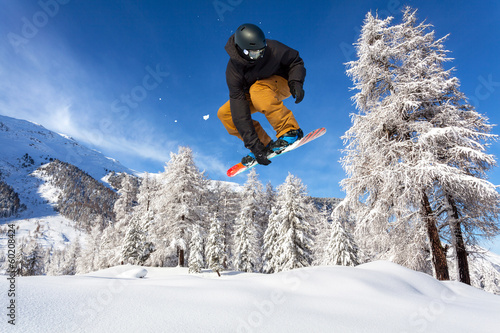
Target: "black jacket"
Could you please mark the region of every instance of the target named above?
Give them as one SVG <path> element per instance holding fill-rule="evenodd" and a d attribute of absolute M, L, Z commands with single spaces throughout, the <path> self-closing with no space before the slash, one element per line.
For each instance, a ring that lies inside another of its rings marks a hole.
<path fill-rule="evenodd" d="M 226 44 L 225 49 L 230 57 L 226 71 L 226 79 L 229 90 L 230 104 L 232 119 L 239 133 L 242 137 L 246 148 L 254 152 L 263 150 L 263 145 L 260 141 L 253 125 L 248 101 L 245 96 L 249 92 L 250 86 L 260 79 L 264 79 L 274 75 L 278 75 L 290 81 L 298 81 L 303 83 L 305 78 L 306 72 L 303 61 L 300 57 L 297 51 L 277 41 L 267 39 L 267 46 L 263 58 L 256 61 L 249 61 L 241 56 L 236 47 L 234 39 L 234 35 L 232 35 Z"/>

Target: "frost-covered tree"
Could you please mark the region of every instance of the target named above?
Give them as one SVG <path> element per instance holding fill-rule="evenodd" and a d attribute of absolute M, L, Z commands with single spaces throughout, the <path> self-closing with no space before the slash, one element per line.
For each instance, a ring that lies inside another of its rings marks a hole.
<path fill-rule="evenodd" d="M 203 232 L 201 226 L 195 225 L 192 232 L 191 236 L 191 240 L 189 246 L 189 252 L 190 252 L 188 261 L 189 273 L 201 273 L 201 270 L 204 266 L 204 249 L 203 242 L 204 244 L 203 236 Z"/>
<path fill-rule="evenodd" d="M 137 192 L 138 190 L 135 183 L 132 179 L 132 176 L 125 174 L 123 178 L 122 177 L 121 187 L 118 191 L 119 197 L 116 201 L 114 205 L 115 220 L 119 222 L 127 219 L 130 215 L 136 203 L 137 199 Z"/>
<path fill-rule="evenodd" d="M 156 251 L 152 254 L 154 262 L 161 264 L 165 264 L 169 252 L 175 253 L 177 257 L 178 266 L 184 267 L 185 256 L 191 236 L 190 234 L 193 224 L 202 224 L 204 217 L 204 213 L 203 206 L 200 205 L 206 192 L 204 176 L 195 165 L 191 149 L 187 147 L 180 147 L 177 154 L 171 153 L 171 158 L 160 178 L 160 186 L 157 197 L 154 203 L 154 208 L 157 213 L 154 223 L 153 230 L 155 237 L 154 244 Z"/>
<path fill-rule="evenodd" d="M 392 17 L 382 20 L 368 13 L 359 39 L 356 45 L 358 60 L 348 63 L 348 74 L 353 80 L 357 92 L 353 98 L 359 113 L 353 116 L 353 126 L 345 133 L 346 150 L 342 163 L 349 177 L 341 181 L 347 197 L 338 209 L 348 209 L 356 215 L 358 232 L 365 236 L 366 244 L 372 253 L 379 254 L 404 242 L 415 240 L 412 246 L 406 246 L 404 256 L 409 257 L 414 256 L 421 240 L 418 234 L 425 230 L 435 274 L 438 279 L 447 280 L 449 276 L 446 258 L 438 228 L 440 196 L 454 195 L 461 204 L 473 193 L 489 208 L 487 221 L 498 213 L 498 195 L 491 184 L 480 177 L 483 173 L 477 171 L 479 165 L 493 165 L 493 157 L 484 153 L 485 145 L 481 142 L 492 138 L 488 133 L 491 127 L 466 101 L 459 89 L 459 81 L 443 68 L 443 63 L 450 60 L 443 45 L 445 38 L 436 40 L 429 24 L 416 23 L 416 12 L 408 8 L 404 11 L 402 24 L 391 26 Z M 464 212 L 471 209 L 480 214 L 472 205 L 463 206 Z M 468 167 L 475 172 L 467 172 Z"/>
<path fill-rule="evenodd" d="M 78 240 L 74 240 L 70 245 L 66 247 L 63 253 L 64 257 L 64 260 L 61 266 L 60 271 L 60 275 L 75 275 L 77 271 L 77 260 L 81 254 L 81 246 Z"/>
<path fill-rule="evenodd" d="M 43 275 L 45 273 L 44 260 L 44 252 L 41 246 L 36 240 L 32 240 L 26 247 L 23 257 L 22 264 L 22 275 L 25 276 Z"/>
<path fill-rule="evenodd" d="M 280 222 L 277 207 L 272 207 L 267 228 L 264 234 L 263 245 L 263 249 L 264 253 L 263 258 L 263 272 L 268 274 L 276 272 L 278 269 L 280 254 L 278 251 L 280 250 L 279 245 L 279 236 L 278 229 Z"/>
<path fill-rule="evenodd" d="M 353 238 L 344 228 L 339 218 L 334 216 L 331 226 L 331 232 L 328 244 L 324 256 L 323 265 L 330 265 L 355 266 L 359 264 L 358 253 L 358 248 Z"/>
<path fill-rule="evenodd" d="M 110 224 L 103 230 L 99 241 L 100 243 L 98 247 L 100 249 L 98 261 L 98 267 L 102 269 L 121 264 L 121 257 L 120 248 L 117 242 L 117 236 L 116 228 L 114 224 Z"/>
<path fill-rule="evenodd" d="M 269 221 L 269 217 L 272 211 L 272 207 L 276 206 L 275 205 L 276 199 L 277 194 L 270 181 L 266 185 L 264 195 L 264 216 L 262 228 L 265 231 L 267 228 L 267 224 Z"/>
<path fill-rule="evenodd" d="M 263 221 L 266 216 L 264 209 L 263 185 L 259 182 L 255 169 L 252 169 L 244 186 L 241 195 L 242 200 L 241 204 L 240 213 L 235 222 L 234 241 L 234 264 L 236 271 L 255 272 L 260 270 L 261 260 L 262 236 L 263 232 L 261 228 L 265 223 Z"/>
<path fill-rule="evenodd" d="M 144 252 L 146 252 L 146 236 L 144 230 L 141 225 L 140 220 L 138 216 L 134 216 L 128 225 L 127 231 L 125 232 L 125 236 L 122 242 L 121 253 L 122 258 L 125 263 L 136 264 L 140 264 L 144 262 Z"/>
<path fill-rule="evenodd" d="M 137 205 L 134 207 L 132 215 L 136 222 L 136 228 L 140 231 L 141 244 L 138 255 L 138 264 L 145 264 L 154 250 L 152 230 L 152 225 L 154 224 L 156 213 L 154 206 L 154 202 L 159 190 L 159 185 L 156 179 L 147 173 L 146 173 L 142 179 L 137 196 Z"/>
<path fill-rule="evenodd" d="M 123 241 L 130 228 L 130 224 L 133 218 L 134 207 L 137 205 L 137 196 L 138 192 L 137 183 L 134 177 L 127 174 L 124 174 L 121 181 L 121 186 L 118 192 L 119 196 L 114 205 L 115 222 L 111 224 L 104 230 L 106 234 L 104 248 L 102 252 L 103 258 L 100 259 L 107 261 L 102 263 L 108 266 L 124 263 L 128 258 L 123 258 L 122 253 Z"/>
<path fill-rule="evenodd" d="M 224 245 L 223 243 L 224 253 L 227 254 L 223 263 L 224 268 L 227 269 L 229 265 L 228 259 L 232 257 L 232 249 L 233 247 L 231 242 L 234 234 L 234 222 L 238 214 L 241 200 L 239 195 L 237 195 L 232 187 L 226 183 L 220 182 L 216 182 L 212 187 L 210 198 L 210 202 L 208 203 L 211 212 L 215 213 L 221 224 L 224 231 Z"/>
<path fill-rule="evenodd" d="M 85 248 L 82 251 L 81 256 L 77 260 L 77 273 L 82 274 L 86 273 L 100 269 L 99 264 L 99 258 L 101 250 L 100 248 L 101 244 L 101 238 L 102 232 L 100 224 L 94 224 L 94 227 L 92 227 L 91 231 L 86 237 L 87 240 Z"/>
<path fill-rule="evenodd" d="M 312 254 L 313 242 L 312 237 L 311 216 L 312 208 L 306 195 L 306 188 L 302 183 L 300 179 L 289 174 L 283 184 L 278 187 L 278 192 L 276 204 L 278 208 L 276 213 L 273 217 L 274 222 L 269 222 L 276 225 L 278 237 L 278 241 L 273 260 L 275 265 L 274 270 L 276 272 L 309 266 L 313 259 Z"/>
<path fill-rule="evenodd" d="M 315 213 L 313 217 L 315 218 L 315 226 L 314 247 L 313 251 L 314 257 L 313 265 L 321 265 L 325 256 L 325 252 L 327 248 L 331 233 L 331 228 L 329 215 L 327 205 L 323 205 L 320 210 Z"/>
<path fill-rule="evenodd" d="M 227 255 L 224 248 L 225 240 L 225 234 L 221 222 L 214 213 L 211 218 L 210 224 L 210 228 L 208 237 L 206 245 L 206 258 L 208 265 L 208 267 L 214 271 L 220 276 L 220 272 L 224 269 L 224 264 L 227 260 Z"/>

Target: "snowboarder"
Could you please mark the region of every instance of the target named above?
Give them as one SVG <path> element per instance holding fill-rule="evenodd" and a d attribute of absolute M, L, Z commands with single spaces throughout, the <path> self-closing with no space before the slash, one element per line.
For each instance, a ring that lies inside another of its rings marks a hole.
<path fill-rule="evenodd" d="M 230 57 L 226 71 L 226 77 L 230 99 L 218 111 L 218 116 L 224 126 L 229 133 L 243 140 L 245 147 L 250 149 L 251 153 L 242 159 L 242 164 L 247 165 L 252 163 L 256 160 L 259 164 L 267 165 L 272 162 L 266 157 L 273 151 L 279 153 L 289 145 L 303 137 L 303 133 L 291 111 L 283 105 L 283 100 L 292 95 L 295 99 L 295 103 L 300 103 L 304 97 L 303 85 L 306 73 L 303 61 L 297 51 L 275 40 L 266 40 L 264 33 L 259 27 L 253 24 L 242 24 L 229 39 L 225 48 Z M 256 112 L 263 113 L 276 132 L 277 141 L 273 141 L 258 122 L 252 119 L 250 115 Z"/>

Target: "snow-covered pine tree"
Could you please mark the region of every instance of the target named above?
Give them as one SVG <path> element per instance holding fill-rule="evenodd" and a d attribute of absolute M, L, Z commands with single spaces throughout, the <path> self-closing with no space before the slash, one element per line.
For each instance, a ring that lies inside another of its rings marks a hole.
<path fill-rule="evenodd" d="M 188 261 L 189 273 L 201 273 L 202 268 L 204 267 L 204 248 L 203 231 L 200 225 L 194 225 L 193 230 L 191 234 L 191 239 L 189 247 L 189 257 Z"/>
<path fill-rule="evenodd" d="M 210 221 L 210 228 L 208 237 L 206 245 L 206 258 L 208 265 L 208 267 L 218 274 L 220 277 L 220 273 L 224 268 L 224 264 L 227 260 L 227 255 L 224 248 L 225 240 L 225 233 L 222 226 L 221 221 L 217 218 L 216 214 L 213 214 Z"/>
<path fill-rule="evenodd" d="M 312 228 L 310 222 L 311 218 L 312 207 L 306 195 L 306 188 L 302 183 L 300 179 L 289 174 L 283 184 L 278 187 L 277 204 L 278 209 L 276 215 L 272 217 L 278 221 L 277 230 L 279 236 L 276 253 L 277 257 L 275 263 L 275 272 L 289 270 L 309 266 L 313 260 L 312 255 L 313 242 L 312 237 Z"/>
<path fill-rule="evenodd" d="M 314 240 L 314 251 L 313 249 L 314 258 L 313 265 L 321 265 L 324 261 L 326 254 L 331 234 L 331 228 L 330 215 L 327 209 L 327 205 L 323 205 L 320 211 L 315 215 L 316 221 L 316 234 Z"/>
<path fill-rule="evenodd" d="M 276 207 L 272 207 L 268 223 L 266 230 L 264 234 L 263 243 L 263 267 L 262 271 L 267 274 L 270 274 L 278 271 L 278 266 L 280 255 L 279 250 L 279 235 L 278 230 L 280 222 L 278 213 L 278 209 Z"/>
<path fill-rule="evenodd" d="M 358 248 L 353 238 L 344 228 L 338 216 L 334 216 L 331 225 L 331 233 L 323 261 L 323 265 L 331 265 L 354 266 L 359 265 L 358 252 Z"/>
<path fill-rule="evenodd" d="M 38 242 L 34 238 L 26 247 L 23 258 L 22 263 L 22 276 L 29 276 L 42 275 L 45 273 L 44 260 L 44 252 L 42 248 Z"/>
<path fill-rule="evenodd" d="M 137 226 L 141 233 L 142 244 L 139 250 L 138 256 L 137 258 L 140 265 L 145 264 L 154 250 L 153 241 L 153 237 L 151 229 L 155 219 L 156 213 L 154 206 L 155 197 L 157 196 L 159 187 L 157 180 L 153 177 L 146 173 L 142 179 L 137 197 L 137 204 L 134 208 L 133 213 L 132 213 L 137 222 Z"/>
<path fill-rule="evenodd" d="M 53 249 L 50 256 L 50 263 L 47 265 L 46 270 L 46 274 L 54 276 L 61 275 L 61 268 L 63 264 L 64 260 L 64 255 L 63 250 Z"/>
<path fill-rule="evenodd" d="M 240 209 L 240 213 L 235 222 L 234 241 L 234 266 L 236 270 L 247 272 L 255 272 L 259 271 L 261 267 L 262 231 L 261 226 L 264 224 L 263 220 L 266 216 L 264 208 L 264 204 L 263 187 L 254 168 L 248 174 L 247 181 L 244 186 L 241 195 L 242 200 Z"/>
<path fill-rule="evenodd" d="M 236 194 L 234 189 L 226 183 L 221 182 L 217 182 L 212 185 L 211 190 L 209 206 L 211 211 L 216 214 L 217 218 L 219 219 L 225 234 L 223 247 L 226 254 L 226 259 L 223 264 L 225 270 L 231 264 L 227 261 L 232 257 L 233 247 L 231 242 L 234 234 L 234 222 L 239 212 L 240 202 L 241 201 L 240 196 Z"/>
<path fill-rule="evenodd" d="M 445 223 L 441 226 L 448 226 L 451 243 L 456 250 L 456 258 L 458 265 L 460 281 L 470 284 L 467 259 L 466 242 L 470 245 L 476 244 L 477 240 L 476 236 L 490 238 L 498 234 L 499 230 L 498 218 L 500 203 L 500 198 L 495 186 L 486 180 L 486 172 L 496 165 L 495 157 L 486 153 L 488 142 L 497 136 L 490 134 L 492 127 L 486 118 L 478 113 L 468 102 L 464 94 L 460 90 L 460 81 L 451 75 L 452 70 L 444 70 L 441 63 L 452 59 L 444 58 L 447 52 L 442 44 L 447 37 L 434 41 L 433 32 L 428 32 L 430 25 L 416 23 L 416 12 L 408 8 L 404 11 L 403 22 L 399 31 L 400 39 L 414 40 L 427 39 L 418 50 L 404 45 L 402 52 L 407 55 L 402 67 L 405 75 L 401 75 L 401 82 L 409 86 L 406 95 L 421 103 L 415 110 L 416 114 L 415 119 L 424 119 L 419 140 L 420 150 L 433 155 L 425 163 L 434 165 L 433 176 L 436 185 L 433 189 L 434 200 L 431 204 L 434 215 L 438 216 Z M 422 84 L 413 87 L 416 80 Z M 426 66 L 429 70 L 423 70 Z"/>
<path fill-rule="evenodd" d="M 125 232 L 125 236 L 122 242 L 121 251 L 121 257 L 124 263 L 137 264 L 142 263 L 143 255 L 145 251 L 146 243 L 146 236 L 140 222 L 139 216 L 135 215 L 128 224 L 127 231 Z"/>
<path fill-rule="evenodd" d="M 100 239 L 99 249 L 100 249 L 98 260 L 98 267 L 101 269 L 121 264 L 121 257 L 120 248 L 117 241 L 117 232 L 114 224 L 109 224 L 102 232 Z"/>
<path fill-rule="evenodd" d="M 203 224 L 204 214 L 203 208 L 199 205 L 203 200 L 203 196 L 206 192 L 205 183 L 203 173 L 199 171 L 194 162 L 191 149 L 187 147 L 180 147 L 177 154 L 171 153 L 171 158 L 160 178 L 160 187 L 157 198 L 154 204 L 154 210 L 158 213 L 153 228 L 155 252 L 152 255 L 152 259 L 156 264 L 163 265 L 167 263 L 167 254 L 173 251 L 177 256 L 178 266 L 184 267 L 185 256 L 191 236 L 190 234 L 193 224 Z"/>
<path fill-rule="evenodd" d="M 349 176 L 341 182 L 347 196 L 341 206 L 356 213 L 358 230 L 370 235 L 378 244 L 370 243 L 372 252 L 379 253 L 409 239 L 421 241 L 419 237 L 408 237 L 407 232 L 420 232 L 419 224 L 425 226 L 435 275 L 439 279 L 449 279 L 448 268 L 437 225 L 439 215 L 437 190 L 447 195 L 457 190 L 459 198 L 468 198 L 471 193 L 487 198 L 484 202 L 489 208 L 487 219 L 498 214 L 498 196 L 493 185 L 480 178 L 477 173 L 466 171 L 469 167 L 476 172 L 478 163 L 490 165 L 494 162 L 492 156 L 484 154 L 484 146 L 481 141 L 493 138 L 488 133 L 491 126 L 468 105 L 460 92 L 458 79 L 450 76 L 451 70 L 444 70 L 442 64 L 448 60 L 443 45 L 444 38 L 435 40 L 429 24 L 416 24 L 415 12 L 408 7 L 404 13 L 402 24 L 390 26 L 391 18 L 382 20 L 367 14 L 360 39 L 356 45 L 359 60 L 348 63 L 348 75 L 352 77 L 358 91 L 353 98 L 359 113 L 353 116 L 353 125 L 343 138 L 347 144 L 342 163 Z M 416 255 L 408 252 L 407 257 Z M 469 205 L 465 209 L 474 208 Z"/>
<path fill-rule="evenodd" d="M 104 267 L 99 267 L 99 260 L 101 249 L 101 240 L 102 232 L 100 223 L 95 223 L 91 230 L 90 234 L 87 235 L 87 240 L 86 245 L 82 252 L 81 256 L 77 258 L 77 273 L 82 274 L 94 271 Z"/>
<path fill-rule="evenodd" d="M 114 205 L 115 221 L 121 222 L 127 219 L 130 215 L 136 203 L 137 199 L 137 192 L 138 190 L 135 184 L 132 180 L 132 176 L 125 174 L 123 178 L 122 177 L 121 187 L 118 191 L 119 197 L 116 201 Z"/>
<path fill-rule="evenodd" d="M 119 264 L 124 263 L 124 259 L 122 256 L 122 251 L 123 241 L 129 228 L 130 221 L 132 220 L 134 208 L 137 204 L 137 196 L 138 192 L 137 183 L 131 175 L 125 174 L 124 175 L 121 182 L 121 187 L 118 191 L 119 197 L 115 202 L 113 210 L 115 215 L 115 222 L 109 225 L 104 231 L 106 235 L 103 250 L 100 254 L 104 255 L 102 264 L 106 265 L 106 267 Z"/>
<path fill-rule="evenodd" d="M 77 260 L 81 254 L 81 245 L 77 239 L 64 249 L 64 260 L 61 266 L 60 271 L 60 275 L 75 275 L 77 271 Z"/>

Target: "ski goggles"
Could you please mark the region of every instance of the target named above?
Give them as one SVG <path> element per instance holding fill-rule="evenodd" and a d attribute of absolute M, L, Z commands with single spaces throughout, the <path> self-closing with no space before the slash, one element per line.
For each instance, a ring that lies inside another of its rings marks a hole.
<path fill-rule="evenodd" d="M 244 54 L 248 56 L 250 59 L 255 60 L 260 58 L 263 57 L 266 46 L 264 48 L 256 50 L 249 50 L 245 49 L 243 50 Z"/>

